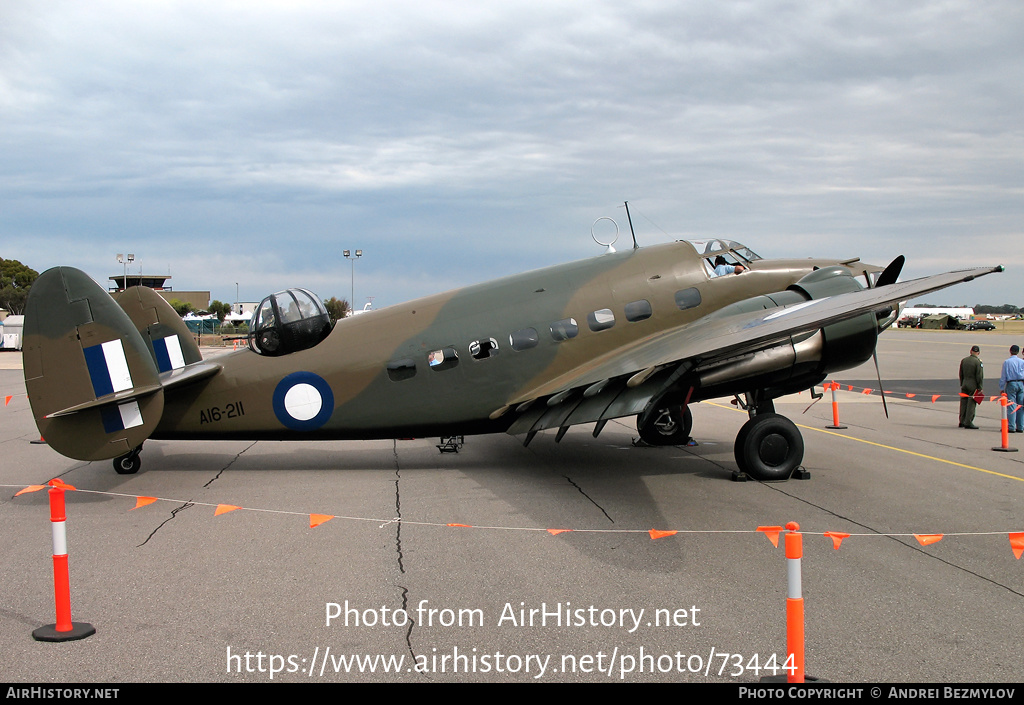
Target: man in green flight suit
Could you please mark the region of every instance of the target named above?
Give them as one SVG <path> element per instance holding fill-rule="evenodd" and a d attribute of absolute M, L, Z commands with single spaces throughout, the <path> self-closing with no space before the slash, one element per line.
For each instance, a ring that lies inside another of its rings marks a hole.
<path fill-rule="evenodd" d="M 984 373 L 983 364 L 980 358 L 980 347 L 976 345 L 971 348 L 970 354 L 961 360 L 959 374 L 962 395 L 960 402 L 959 427 L 970 429 L 977 429 L 973 422 L 977 405 L 974 394 L 982 389 Z"/>

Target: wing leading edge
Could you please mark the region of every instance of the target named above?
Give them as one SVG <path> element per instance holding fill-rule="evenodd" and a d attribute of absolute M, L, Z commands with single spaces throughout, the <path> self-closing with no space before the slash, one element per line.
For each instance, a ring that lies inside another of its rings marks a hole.
<path fill-rule="evenodd" d="M 544 429 L 610 419 L 643 412 L 653 400 L 698 365 L 772 347 L 789 338 L 882 309 L 893 304 L 1003 270 L 1002 266 L 955 271 L 807 301 L 788 306 L 722 316 L 714 312 L 702 318 L 620 348 L 532 389 L 512 400 L 493 417 L 513 410 L 520 414 L 508 430 L 510 434 L 531 433 Z"/>

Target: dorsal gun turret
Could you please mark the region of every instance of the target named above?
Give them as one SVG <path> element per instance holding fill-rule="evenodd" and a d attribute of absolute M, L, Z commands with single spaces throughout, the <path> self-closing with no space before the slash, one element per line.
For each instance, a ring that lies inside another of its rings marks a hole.
<path fill-rule="evenodd" d="M 279 356 L 314 347 L 327 337 L 332 329 L 330 317 L 322 301 L 310 291 L 299 288 L 292 288 L 273 294 L 262 301 L 254 315 L 248 338 L 248 345 L 253 351 L 266 356 Z"/>

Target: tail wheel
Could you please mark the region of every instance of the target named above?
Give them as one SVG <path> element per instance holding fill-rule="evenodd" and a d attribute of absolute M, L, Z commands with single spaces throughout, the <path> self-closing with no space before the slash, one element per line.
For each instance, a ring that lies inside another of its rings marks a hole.
<path fill-rule="evenodd" d="M 788 479 L 802 462 L 804 451 L 804 445 L 801 434 L 794 423 L 787 418 L 775 413 L 766 413 L 757 415 L 744 424 L 737 436 L 734 449 L 736 461 L 741 471 L 761 481 L 775 481 Z"/>
<path fill-rule="evenodd" d="M 669 406 L 656 411 L 648 425 L 640 426 L 640 416 L 637 417 L 638 431 L 643 440 L 650 445 L 678 445 L 685 444 L 689 439 L 692 428 L 692 414 L 687 406 Z"/>
<path fill-rule="evenodd" d="M 135 474 L 141 468 L 140 447 L 127 454 L 114 459 L 113 464 L 116 473 L 124 475 Z"/>

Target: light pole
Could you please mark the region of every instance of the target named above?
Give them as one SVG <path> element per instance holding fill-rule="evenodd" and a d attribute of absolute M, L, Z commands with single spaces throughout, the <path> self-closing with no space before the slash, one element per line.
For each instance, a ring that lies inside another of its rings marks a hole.
<path fill-rule="evenodd" d="M 238 282 L 235 282 L 236 286 L 236 293 L 235 306 L 233 309 L 233 314 L 239 314 L 242 312 L 239 310 L 237 310 L 239 298 L 239 286 Z"/>
<path fill-rule="evenodd" d="M 354 314 L 354 266 L 356 259 L 361 257 L 364 252 L 360 249 L 356 249 L 353 256 L 350 250 L 345 249 L 343 252 L 344 257 L 351 260 L 351 282 L 350 305 L 350 315 Z"/>
<path fill-rule="evenodd" d="M 127 267 L 128 263 L 134 262 L 135 254 L 127 254 L 127 256 L 119 252 L 116 256 L 118 262 L 123 264 L 123 274 L 122 291 L 127 290 Z"/>

